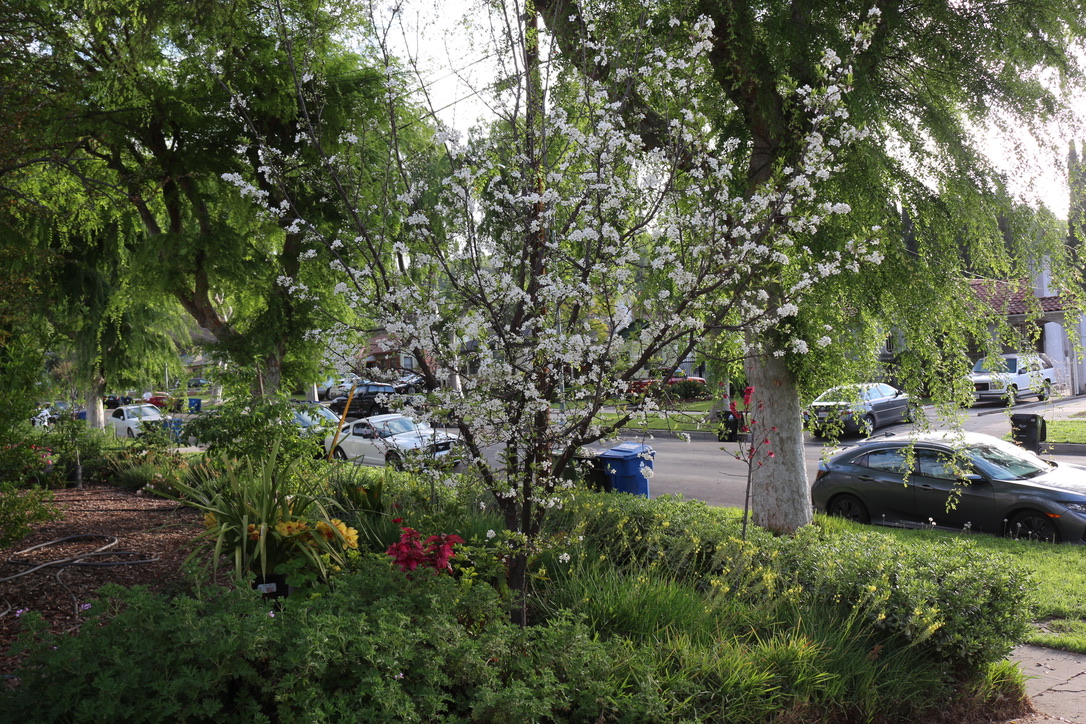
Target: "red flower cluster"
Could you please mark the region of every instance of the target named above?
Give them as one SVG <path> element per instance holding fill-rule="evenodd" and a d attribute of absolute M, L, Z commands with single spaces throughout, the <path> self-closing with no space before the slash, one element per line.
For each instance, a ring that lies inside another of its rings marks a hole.
<path fill-rule="evenodd" d="M 400 526 L 403 532 L 400 541 L 390 546 L 386 552 L 394 558 L 396 566 L 402 571 L 410 573 L 420 567 L 431 568 L 436 572 L 451 571 L 450 561 L 454 554 L 453 545 L 457 543 L 464 543 L 463 539 L 454 534 L 432 535 L 422 542 L 420 533 L 412 528 Z M 402 522 L 402 519 L 395 519 L 395 522 Z"/>

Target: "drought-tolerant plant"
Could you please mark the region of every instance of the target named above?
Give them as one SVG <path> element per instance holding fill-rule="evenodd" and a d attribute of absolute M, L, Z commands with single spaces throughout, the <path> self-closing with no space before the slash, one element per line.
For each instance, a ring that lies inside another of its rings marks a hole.
<path fill-rule="evenodd" d="M 808 526 L 795 536 L 775 537 L 756 527 L 749 528 L 747 541 L 742 540 L 742 526 L 732 511 L 716 509 L 694 501 L 662 499 L 649 501 L 633 496 L 582 495 L 551 522 L 560 529 L 577 529 L 591 548 L 620 570 L 664 570 L 672 578 L 720 588 L 741 598 L 754 592 L 756 598 L 778 598 L 796 593 L 814 607 L 835 607 L 846 613 L 862 610 L 871 627 L 921 650 L 956 671 L 977 672 L 990 663 L 1002 660 L 1012 647 L 1025 637 L 1029 616 L 1028 576 L 1004 557 L 978 548 L 972 539 L 937 540 L 925 545 L 904 546 L 878 534 Z M 747 580 L 752 576 L 763 582 L 763 588 L 752 587 Z"/>
<path fill-rule="evenodd" d="M 108 483 L 129 490 L 145 489 L 149 492 L 171 497 L 177 496 L 177 486 L 191 474 L 191 458 L 178 451 L 169 431 L 157 426 L 147 426 L 136 440 L 116 440 L 117 446 L 103 453 L 102 474 Z"/>
<path fill-rule="evenodd" d="M 0 480 L 0 548 L 26 536 L 32 530 L 32 524 L 59 519 L 60 513 L 52 503 L 54 495 L 48 490 L 38 485 L 21 485 L 12 480 Z"/>
<path fill-rule="evenodd" d="M 204 479 L 177 483 L 178 500 L 204 513 L 206 530 L 200 537 L 200 544 L 189 558 L 210 553 L 213 570 L 218 568 L 220 556 L 227 555 L 232 562 L 234 577 L 240 581 L 252 573 L 265 578 L 281 566 L 299 561 L 320 580 L 325 580 L 332 567 L 346 566 L 346 551 L 358 548 L 357 531 L 332 515 L 335 504 L 315 479 L 297 470 L 296 461 L 280 464 L 278 444 L 260 459 L 222 460 L 220 469 L 204 468 Z"/>

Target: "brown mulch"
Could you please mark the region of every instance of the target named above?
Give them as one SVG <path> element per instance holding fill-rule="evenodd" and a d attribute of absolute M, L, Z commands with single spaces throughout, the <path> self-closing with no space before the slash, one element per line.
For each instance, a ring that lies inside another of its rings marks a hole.
<path fill-rule="evenodd" d="M 176 502 L 106 486 L 55 490 L 55 499 L 63 517 L 57 521 L 38 525 L 28 538 L 0 551 L 0 674 L 9 674 L 18 662 L 7 654 L 11 643 L 22 629 L 19 618 L 25 611 L 36 611 L 48 622 L 52 631 L 59 633 L 74 631 L 82 621 L 84 608 L 103 584 L 114 583 L 126 586 L 143 585 L 160 591 L 179 586 L 183 562 L 192 549 L 191 542 L 203 529 L 201 517 L 194 509 L 179 506 Z M 40 564 L 88 554 L 110 543 L 113 537 L 117 542 L 104 551 L 107 555 L 85 557 L 86 562 L 112 564 L 89 566 L 48 566 L 29 571 Z M 23 553 L 32 546 L 74 536 L 94 536 L 83 540 L 70 540 Z"/>

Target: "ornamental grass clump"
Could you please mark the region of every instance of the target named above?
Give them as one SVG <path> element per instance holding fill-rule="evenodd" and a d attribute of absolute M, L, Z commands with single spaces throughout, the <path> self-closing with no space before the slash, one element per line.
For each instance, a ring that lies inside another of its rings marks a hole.
<path fill-rule="evenodd" d="M 223 459 L 221 479 L 210 469 L 205 469 L 203 482 L 182 483 L 177 486 L 180 501 L 203 512 L 206 529 L 199 539 L 200 544 L 189 558 L 210 553 L 213 570 L 217 570 L 221 556 L 231 558 L 235 580 L 242 580 L 252 573 L 265 578 L 287 564 L 300 565 L 325 581 L 331 569 L 345 567 L 347 552 L 358 548 L 358 532 L 330 513 L 336 506 L 332 499 L 324 496 L 316 480 L 296 474 L 295 461 L 282 466 L 278 463 L 278 445 L 274 444 L 268 456 L 259 465 L 248 457 L 240 462 Z"/>

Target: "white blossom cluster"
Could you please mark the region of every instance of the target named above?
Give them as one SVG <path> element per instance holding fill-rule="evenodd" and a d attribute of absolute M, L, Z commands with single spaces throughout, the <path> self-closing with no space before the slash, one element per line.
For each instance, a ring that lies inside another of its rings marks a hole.
<path fill-rule="evenodd" d="M 350 360 L 365 330 L 382 330 L 389 351 L 406 351 L 425 363 L 441 386 L 424 410 L 411 397 L 396 401 L 418 415 L 436 406 L 470 432 L 469 452 L 476 464 L 489 467 L 480 451 L 501 444 L 507 453 L 490 480 L 500 502 L 544 509 L 560 504 L 566 483 L 550 475 L 551 457 L 611 433 L 595 419 L 605 400 L 624 396 L 630 380 L 666 351 L 692 347 L 716 329 L 767 331 L 798 315 L 805 296 L 823 280 L 882 260 L 874 240 L 858 240 L 841 251 L 818 252 L 805 243 L 827 217 L 850 213 L 849 205 L 820 198 L 822 182 L 836 174 L 835 153 L 864 135 L 850 123 L 844 101 L 850 69 L 830 50 L 823 57 L 824 84 L 797 90 L 811 123 L 796 161 L 750 197 L 739 194 L 730 156 L 739 144 L 717 138 L 694 90 L 710 81 L 711 22 L 702 16 L 683 29 L 687 41 L 683 54 L 645 46 L 643 34 L 616 48 L 597 40 L 590 46 L 596 62 L 613 68 L 609 81 L 628 81 L 641 97 L 661 108 L 683 106 L 664 121 L 671 143 L 650 148 L 609 88 L 556 61 L 521 72 L 521 82 L 500 86 L 491 103 L 507 113 L 490 131 L 461 137 L 440 127 L 432 140 L 444 150 L 448 173 L 435 182 L 427 156 L 390 144 L 387 168 L 357 168 L 350 153 L 366 139 L 347 133 L 320 173 L 339 182 L 337 193 L 354 226 L 320 237 L 333 260 L 328 271 L 343 276 L 335 291 L 356 315 L 318 332 L 337 361 Z M 786 351 L 799 354 L 830 344 L 830 329 L 815 340 L 790 339 Z M 528 117 L 527 76 L 546 91 L 543 103 Z M 391 66 L 384 77 L 389 100 L 403 93 L 402 79 Z M 342 193 L 365 185 L 386 190 L 380 201 Z M 241 177 L 228 179 L 256 203 L 262 199 Z M 280 280 L 292 293 L 306 294 L 305 285 L 295 279 Z M 503 41 L 523 40 L 515 26 Z M 686 92 L 689 103 L 663 102 Z M 652 413 L 652 399 L 633 415 Z M 862 48 L 870 32 L 861 32 L 855 43 Z M 269 165 L 284 163 L 269 153 Z"/>

